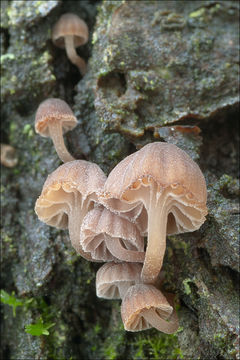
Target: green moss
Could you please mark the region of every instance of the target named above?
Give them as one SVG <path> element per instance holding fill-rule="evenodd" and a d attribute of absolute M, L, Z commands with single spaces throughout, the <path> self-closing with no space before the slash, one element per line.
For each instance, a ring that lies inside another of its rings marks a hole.
<path fill-rule="evenodd" d="M 184 279 L 182 283 L 183 283 L 184 288 L 184 292 L 188 295 L 192 294 L 191 293 L 191 289 L 189 285 L 189 283 L 192 283 L 193 281 L 193 280 L 189 278 L 185 278 L 187 279 Z"/>
<path fill-rule="evenodd" d="M 137 341 L 133 344 L 132 359 L 137 360 L 148 358 L 157 360 L 164 359 L 172 359 L 170 360 L 179 359 L 183 359 L 183 357 L 180 347 L 179 349 L 178 339 L 176 334 L 168 335 L 163 334 L 159 333 L 153 336 L 147 336 L 142 333 L 137 335 Z"/>
<path fill-rule="evenodd" d="M 197 10 L 190 13 L 189 16 L 190 18 L 194 18 L 203 16 L 205 12 L 206 9 L 205 8 L 201 8 Z"/>

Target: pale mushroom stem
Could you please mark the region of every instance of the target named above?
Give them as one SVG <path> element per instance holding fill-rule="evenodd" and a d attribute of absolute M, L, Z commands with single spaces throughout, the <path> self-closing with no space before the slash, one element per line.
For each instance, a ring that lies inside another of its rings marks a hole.
<path fill-rule="evenodd" d="M 177 331 L 178 327 L 179 327 L 178 318 L 175 310 L 174 308 L 172 313 L 168 319 L 168 321 L 163 319 L 159 316 L 157 316 L 156 312 L 153 308 L 149 308 L 151 309 L 145 311 L 143 315 L 144 317 L 150 325 L 158 330 L 167 334 L 171 334 Z"/>
<path fill-rule="evenodd" d="M 87 70 L 87 66 L 85 61 L 80 57 L 78 55 L 75 48 L 74 43 L 74 36 L 70 35 L 66 35 L 64 38 L 67 55 L 71 62 L 77 66 L 82 76 L 84 76 Z"/>
<path fill-rule="evenodd" d="M 49 132 L 55 147 L 55 149 L 59 157 L 64 163 L 75 160 L 70 154 L 66 148 L 63 137 L 62 125 L 60 121 L 54 121 L 52 125 L 51 123 L 49 127 Z"/>
<path fill-rule="evenodd" d="M 129 250 L 125 249 L 122 245 L 119 238 L 114 238 L 114 239 L 109 236 L 105 235 L 106 245 L 111 254 L 117 258 L 118 260 L 132 262 L 141 262 L 141 264 L 144 260 L 145 254 L 146 253 L 137 251 Z"/>
<path fill-rule="evenodd" d="M 91 257 L 90 253 L 85 252 L 80 244 L 80 235 L 81 227 L 83 219 L 87 212 L 87 210 L 84 211 L 82 196 L 79 194 L 75 193 L 75 200 L 74 205 L 72 208 L 68 217 L 69 221 L 68 225 L 69 233 L 70 240 L 72 245 L 77 252 L 78 253 L 87 260 L 92 261 L 92 257 Z"/>
<path fill-rule="evenodd" d="M 145 258 L 141 276 L 143 283 L 154 284 L 156 281 L 161 270 L 165 251 L 166 247 L 166 239 L 167 221 L 168 215 L 166 209 L 165 203 L 167 198 L 164 193 L 159 196 L 158 197 L 151 188 L 150 202 L 148 212 L 148 238 Z"/>
<path fill-rule="evenodd" d="M 125 295 L 130 287 L 131 285 L 127 282 L 126 281 L 125 285 L 123 281 L 122 283 L 118 288 L 120 297 L 122 300 L 125 296 Z"/>

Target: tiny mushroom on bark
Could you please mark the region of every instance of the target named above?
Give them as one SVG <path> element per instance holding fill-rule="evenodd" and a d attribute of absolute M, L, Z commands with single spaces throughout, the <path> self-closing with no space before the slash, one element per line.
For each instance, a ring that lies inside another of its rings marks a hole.
<path fill-rule="evenodd" d="M 166 296 L 159 290 L 152 285 L 148 284 L 137 284 L 130 287 L 123 299 L 121 307 L 121 314 L 125 330 L 132 331 L 141 331 L 153 327 L 162 332 L 169 334 L 174 333 L 179 327 L 177 315 L 174 306 L 174 294 L 165 294 Z"/>
<path fill-rule="evenodd" d="M 14 167 L 17 163 L 18 161 L 16 157 L 15 150 L 12 146 L 6 144 L 2 144 L 1 142 L 1 164 L 5 166 L 10 168 Z"/>
<path fill-rule="evenodd" d="M 41 103 L 38 108 L 36 113 L 35 122 L 35 129 L 37 133 L 44 137 L 51 137 L 55 147 L 57 153 L 60 159 L 64 162 L 75 160 L 69 153 L 65 145 L 63 137 L 63 133 L 73 129 L 77 124 L 77 120 L 72 111 L 66 102 L 60 99 L 54 98 L 49 98 Z"/>
<path fill-rule="evenodd" d="M 35 210 L 40 220 L 51 226 L 58 228 L 68 228 L 71 242 L 76 251 L 85 258 L 92 261 L 97 261 L 92 259 L 91 255 L 83 250 L 80 244 L 80 230 L 83 219 L 87 212 L 92 209 L 95 203 L 98 202 L 98 193 L 102 188 L 106 179 L 105 175 L 98 165 L 82 160 L 76 160 L 62 165 L 56 169 L 53 173 L 49 175 L 43 187 L 41 195 L 36 201 Z"/>
<path fill-rule="evenodd" d="M 166 246 L 166 234 L 181 233 L 197 230 L 205 220 L 207 212 L 206 203 L 207 193 L 205 179 L 199 167 L 185 152 L 174 145 L 166 143 L 157 142 L 148 144 L 140 150 L 124 159 L 112 170 L 107 179 L 101 197 L 101 202 L 108 208 L 113 211 L 130 216 L 133 214 L 132 221 L 135 221 L 143 233 L 148 234 L 148 240 L 145 259 L 141 276 L 144 283 L 154 283 L 161 269 Z M 147 227 L 140 225 L 143 217 L 145 224 L 146 214 L 143 210 L 147 211 Z"/>
<path fill-rule="evenodd" d="M 125 295 L 127 291 L 131 286 L 136 284 L 140 282 L 140 277 L 142 265 L 135 263 L 116 263 L 112 262 L 104 264 L 97 272 L 96 277 L 96 292 L 98 297 L 108 299 L 122 299 Z"/>
<path fill-rule="evenodd" d="M 67 13 L 62 15 L 58 21 L 54 26 L 52 32 L 52 40 L 55 45 L 60 48 L 66 48 L 67 55 L 71 62 L 77 66 L 82 76 L 86 73 L 87 67 L 85 62 L 82 58 L 77 55 L 76 48 L 85 44 L 88 40 L 89 35 L 88 32 L 88 28 L 85 22 L 81 19 L 75 14 Z"/>
<path fill-rule="evenodd" d="M 103 261 L 116 261 L 139 262 L 143 262 L 145 254 L 144 251 L 144 240 L 135 225 L 126 219 L 121 218 L 112 212 L 102 206 L 99 206 L 88 212 L 83 221 L 81 229 L 80 244 L 84 251 L 91 253 L 92 258 Z"/>

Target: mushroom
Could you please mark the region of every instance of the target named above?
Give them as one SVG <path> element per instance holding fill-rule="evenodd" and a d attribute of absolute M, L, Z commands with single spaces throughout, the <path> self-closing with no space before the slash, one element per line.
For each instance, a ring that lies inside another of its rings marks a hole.
<path fill-rule="evenodd" d="M 104 187 L 103 193 L 101 196 L 101 201 L 107 208 L 120 214 L 134 214 L 131 220 L 136 222 L 138 226 L 142 216 L 141 207 L 147 211 L 147 225 L 146 229 L 142 228 L 142 232 L 148 234 L 148 240 L 145 258 L 141 276 L 144 283 L 154 283 L 161 269 L 166 246 L 166 234 L 180 233 L 184 232 L 197 230 L 205 220 L 205 217 L 207 213 L 206 202 L 207 193 L 205 179 L 199 167 L 185 152 L 174 145 L 166 143 L 157 142 L 148 144 L 140 150 L 121 161 L 110 173 Z M 135 214 L 134 209 L 138 209 Z"/>
<path fill-rule="evenodd" d="M 88 212 L 82 223 L 80 241 L 81 246 L 85 252 L 89 252 L 94 259 L 104 261 L 116 261 L 139 262 L 143 262 L 145 254 L 144 251 L 144 240 L 141 236 L 135 225 L 126 219 L 121 218 L 102 206 L 101 207 L 97 207 Z"/>
<path fill-rule="evenodd" d="M 174 333 L 179 327 L 177 315 L 174 306 L 174 294 L 169 294 L 163 295 L 163 293 L 152 285 L 148 284 L 137 284 L 130 287 L 123 299 L 121 307 L 121 315 L 125 330 L 130 331 L 141 331 L 153 327 L 162 332 L 169 334 Z"/>
<path fill-rule="evenodd" d="M 89 35 L 88 32 L 88 28 L 85 22 L 81 19 L 75 14 L 67 13 L 62 15 L 54 26 L 52 30 L 52 40 L 55 46 L 66 49 L 67 55 L 70 61 L 78 67 L 80 72 L 82 76 L 86 73 L 87 67 L 85 62 L 82 58 L 77 55 L 76 48 L 85 44 L 88 40 Z"/>
<path fill-rule="evenodd" d="M 55 147 L 57 153 L 60 159 L 64 162 L 72 161 L 75 160 L 69 153 L 64 143 L 63 134 L 68 131 L 73 129 L 77 124 L 77 120 L 72 111 L 66 102 L 60 99 L 54 98 L 49 98 L 41 103 L 38 108 L 36 113 L 35 122 L 35 131 L 39 134 L 44 137 L 51 137 Z"/>
<path fill-rule="evenodd" d="M 89 253 L 84 252 L 80 244 L 80 230 L 83 219 L 87 212 L 92 209 L 95 203 L 98 202 L 98 192 L 103 186 L 106 179 L 105 175 L 98 165 L 82 160 L 77 160 L 63 164 L 57 168 L 53 173 L 49 175 L 43 187 L 41 195 L 36 201 L 35 210 L 40 220 L 49 225 L 61 229 L 68 228 L 71 242 L 76 251 L 81 254 L 84 258 L 94 261 Z"/>
<path fill-rule="evenodd" d="M 105 264 L 97 271 L 96 278 L 96 292 L 98 297 L 108 299 L 123 299 L 127 291 L 131 286 L 136 284 L 140 282 L 140 277 L 142 265 L 135 263 L 117 263 L 111 262 Z"/>
<path fill-rule="evenodd" d="M 10 168 L 14 167 L 17 163 L 18 161 L 15 155 L 15 149 L 11 146 L 6 144 L 2 144 L 1 142 L 1 164 L 5 166 Z"/>

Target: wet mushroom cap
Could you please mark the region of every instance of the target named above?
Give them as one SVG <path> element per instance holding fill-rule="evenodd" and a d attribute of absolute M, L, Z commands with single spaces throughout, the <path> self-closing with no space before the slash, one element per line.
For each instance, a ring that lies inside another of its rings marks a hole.
<path fill-rule="evenodd" d="M 118 213 L 122 216 L 129 215 L 131 220 L 134 221 L 144 235 L 148 235 L 148 241 L 142 275 L 143 282 L 154 283 L 161 269 L 164 254 L 166 245 L 166 233 L 171 234 L 197 230 L 205 220 L 207 212 L 206 203 L 207 193 L 205 179 L 199 167 L 185 152 L 174 145 L 166 143 L 157 142 L 148 144 L 140 150 L 124 159 L 111 171 L 105 184 L 101 201 L 107 208 Z M 147 209 L 147 216 L 142 212 Z M 137 217 L 134 212 L 137 208 Z M 142 223 L 148 224 L 143 227 Z M 132 212 L 134 215 L 131 219 Z"/>
<path fill-rule="evenodd" d="M 61 122 L 62 128 L 64 133 L 73 129 L 77 124 L 77 120 L 72 111 L 66 102 L 60 99 L 56 98 L 49 98 L 41 103 L 38 108 L 36 113 L 35 122 L 35 129 L 37 133 L 44 137 L 50 137 L 49 129 L 49 125 L 50 125 L 56 122 Z"/>
<path fill-rule="evenodd" d="M 93 208 L 95 202 L 98 202 L 98 192 L 103 187 L 106 177 L 98 165 L 84 160 L 75 160 L 62 165 L 49 175 L 43 187 L 42 193 L 36 202 L 35 210 L 40 220 L 49 225 L 58 228 L 68 228 L 71 242 L 76 251 L 88 260 L 95 261 L 90 254 L 84 251 L 80 244 L 80 230 L 83 219 L 87 212 Z"/>
<path fill-rule="evenodd" d="M 154 326 L 148 322 L 147 317 L 147 313 L 151 312 L 155 318 L 157 322 L 161 323 L 161 321 L 169 319 L 173 311 L 173 307 L 169 303 L 163 293 L 152 285 L 141 284 L 137 284 L 130 287 L 122 301 L 121 310 L 121 315 L 125 330 L 132 331 L 139 331 L 151 328 Z"/>
<path fill-rule="evenodd" d="M 96 277 L 96 292 L 98 297 L 108 299 L 122 299 L 129 287 L 140 282 L 140 276 L 142 265 L 135 263 L 116 263 L 113 262 L 104 264 L 97 272 Z"/>
<path fill-rule="evenodd" d="M 143 238 L 134 224 L 126 219 L 121 218 L 112 212 L 102 206 L 98 206 L 88 212 L 83 221 L 81 231 L 80 243 L 84 251 L 90 252 L 94 259 L 104 261 L 117 261 L 140 262 L 144 262 L 144 240 Z"/>
<path fill-rule="evenodd" d="M 51 226 L 59 228 L 68 228 L 68 215 L 74 205 L 74 195 L 79 193 L 83 200 L 86 200 L 88 196 L 91 196 L 89 200 L 93 207 L 94 202 L 97 201 L 97 191 L 101 189 L 106 179 L 105 175 L 99 167 L 99 166 L 93 163 L 82 160 L 76 160 L 64 164 L 59 167 L 52 173 L 48 176 L 44 184 L 41 195 L 36 201 L 35 210 L 40 220 Z M 87 203 L 88 207 L 91 204 Z"/>
<path fill-rule="evenodd" d="M 103 202 L 111 208 L 117 210 L 124 211 L 124 206 L 133 209 L 131 205 L 136 201 L 129 196 L 131 190 L 137 190 L 142 186 L 148 186 L 153 181 L 163 188 L 171 187 L 173 192 L 177 194 L 183 192 L 187 195 L 189 202 L 206 205 L 207 193 L 205 179 L 199 167 L 190 157 L 187 153 L 176 146 L 172 144 L 160 142 L 157 142 L 148 144 L 138 151 L 130 155 L 120 162 L 110 173 L 104 187 L 105 197 L 108 201 Z"/>
<path fill-rule="evenodd" d="M 88 28 L 85 22 L 81 19 L 75 14 L 69 13 L 67 13 L 62 15 L 58 21 L 54 26 L 52 32 L 52 40 L 57 47 L 61 48 L 65 48 L 64 36 L 66 36 L 70 35 L 74 36 L 74 47 L 78 47 L 85 44 L 88 40 L 89 35 L 88 32 Z"/>

